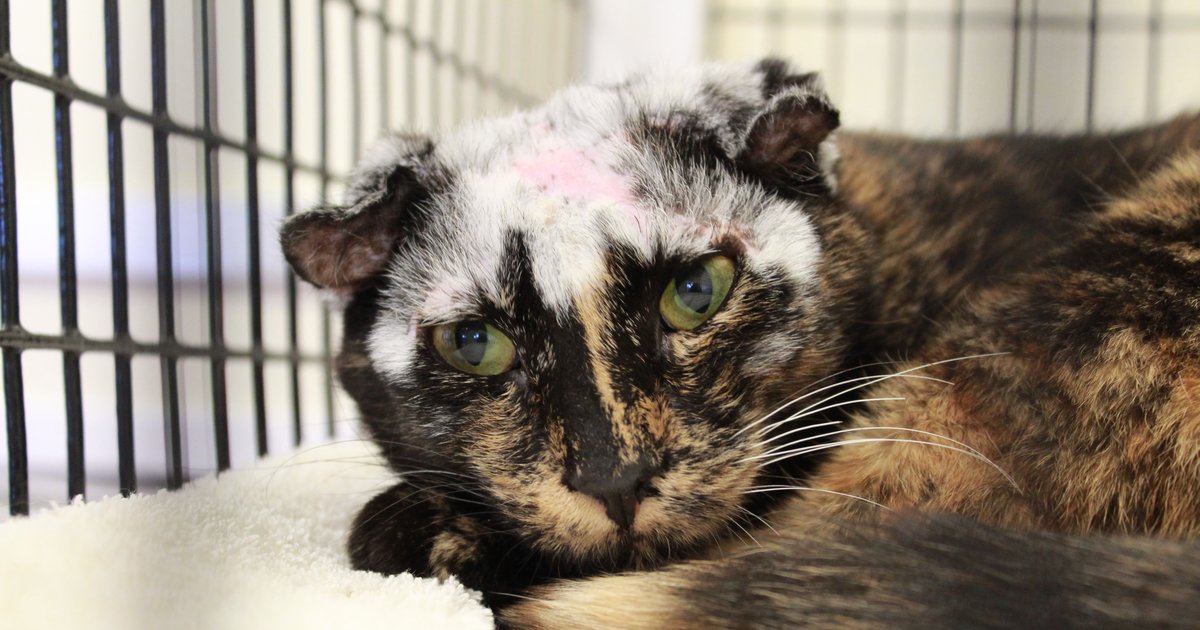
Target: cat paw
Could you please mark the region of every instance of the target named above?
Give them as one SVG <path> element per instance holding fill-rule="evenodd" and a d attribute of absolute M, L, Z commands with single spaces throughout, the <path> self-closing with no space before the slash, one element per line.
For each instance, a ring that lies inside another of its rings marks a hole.
<path fill-rule="evenodd" d="M 368 502 L 355 518 L 347 544 L 352 566 L 356 569 L 391 575 L 408 572 L 420 577 L 429 577 L 437 575 L 430 557 L 436 540 L 443 530 L 444 516 L 440 499 L 405 483 L 398 483 Z"/>

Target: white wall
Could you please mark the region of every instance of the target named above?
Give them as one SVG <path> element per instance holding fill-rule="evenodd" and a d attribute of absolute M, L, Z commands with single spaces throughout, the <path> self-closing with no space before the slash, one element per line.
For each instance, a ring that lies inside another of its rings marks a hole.
<path fill-rule="evenodd" d="M 703 58 L 706 8 L 704 0 L 588 0 L 586 4 L 586 33 L 583 78 L 589 81 L 608 81 L 618 79 L 630 73 L 657 65 L 683 65 L 697 62 Z"/>

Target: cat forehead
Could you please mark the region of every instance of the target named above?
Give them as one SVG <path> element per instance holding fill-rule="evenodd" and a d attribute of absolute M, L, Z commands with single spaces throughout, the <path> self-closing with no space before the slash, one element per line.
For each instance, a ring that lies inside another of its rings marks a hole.
<path fill-rule="evenodd" d="M 564 316 L 582 296 L 612 272 L 609 253 L 618 249 L 649 267 L 657 258 L 692 259 L 713 251 L 716 245 L 733 239 L 753 249 L 757 244 L 744 232 L 742 215 L 759 200 L 731 183 L 714 178 L 690 199 L 648 194 L 641 188 L 635 190 L 631 173 L 599 163 L 577 164 L 572 161 L 586 159 L 573 150 L 557 151 L 515 162 L 512 168 L 497 172 L 461 173 L 453 191 L 440 197 L 426 247 L 405 250 L 395 259 L 391 277 L 405 309 L 424 323 L 453 320 L 470 315 L 481 302 L 511 310 L 510 284 L 518 267 L 527 269 L 536 288 L 539 302 L 549 310 Z M 678 187 L 661 182 L 664 190 Z"/>
<path fill-rule="evenodd" d="M 422 252 L 425 258 L 452 255 L 456 261 L 492 270 L 506 233 L 521 231 L 530 242 L 535 266 L 569 252 L 574 263 L 554 262 L 566 275 L 595 271 L 584 259 L 594 259 L 604 240 L 615 239 L 644 253 L 664 243 L 683 253 L 699 253 L 710 246 L 703 232 L 720 228 L 730 217 L 696 209 L 734 191 L 727 183 L 707 182 L 709 200 L 691 199 L 697 173 L 687 173 L 636 142 L 646 128 L 690 124 L 731 142 L 744 131 L 720 128 L 735 118 L 730 110 L 762 104 L 762 77 L 750 67 L 712 65 L 641 76 L 621 84 L 578 86 L 563 91 L 539 108 L 501 118 L 476 121 L 437 138 L 426 159 L 435 163 L 448 185 L 429 202 L 432 239 L 448 246 Z M 408 145 L 384 140 L 371 151 L 358 167 L 359 179 L 368 179 L 404 160 Z M 561 283 L 543 275 L 538 277 L 548 301 L 558 308 L 567 297 Z M 438 268 L 435 259 L 422 264 Z"/>
<path fill-rule="evenodd" d="M 655 259 L 695 259 L 733 240 L 744 253 L 744 264 L 781 271 L 797 283 L 812 282 L 819 255 L 816 235 L 802 208 L 728 172 L 673 157 L 641 141 L 648 129 L 668 130 L 685 125 L 700 129 L 728 155 L 736 155 L 746 122 L 743 111 L 762 106 L 762 74 L 728 66 L 703 66 L 672 74 L 646 75 L 620 85 L 571 87 L 537 109 L 504 118 L 475 122 L 436 139 L 428 158 L 436 163 L 444 185 L 427 201 L 422 217 L 424 237 L 403 246 L 390 267 L 384 298 L 385 313 L 372 337 L 373 357 L 401 372 L 419 326 L 476 316 L 484 303 L 511 312 L 513 265 L 528 265 L 541 305 L 562 316 L 613 272 L 607 254 L 617 247 L 650 265 Z M 359 171 L 381 170 L 402 157 L 385 143 L 364 160 Z M 514 239 L 521 242 L 521 262 L 512 255 Z"/>
<path fill-rule="evenodd" d="M 617 84 L 573 86 L 561 91 L 540 107 L 503 117 L 476 120 L 440 136 L 435 152 L 441 160 L 458 168 L 499 170 L 546 155 L 562 157 L 561 168 L 581 167 L 629 140 L 630 132 L 648 126 L 693 125 L 714 134 L 727 154 L 736 154 L 747 123 L 744 113 L 762 106 L 766 100 L 764 89 L 765 75 L 751 65 L 711 64 L 646 73 Z"/>

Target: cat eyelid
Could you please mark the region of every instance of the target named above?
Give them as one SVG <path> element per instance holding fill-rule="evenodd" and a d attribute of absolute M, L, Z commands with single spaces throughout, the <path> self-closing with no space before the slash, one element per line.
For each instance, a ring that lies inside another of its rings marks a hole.
<path fill-rule="evenodd" d="M 474 312 L 468 313 L 463 313 L 448 320 L 430 320 L 427 322 L 423 320 L 419 320 L 416 326 L 419 334 L 428 340 L 433 331 L 439 326 L 467 321 L 472 321 L 483 322 L 493 327 L 511 339 L 512 334 L 507 326 L 502 325 L 493 318 L 487 317 Z M 518 357 L 520 350 L 519 345 L 518 348 Z"/>
<path fill-rule="evenodd" d="M 734 269 L 734 274 L 733 278 L 736 283 L 742 263 L 742 256 L 740 252 L 732 250 L 728 248 L 714 247 L 697 254 L 684 256 L 677 259 L 672 263 L 671 267 L 676 271 L 686 269 L 702 262 L 705 260 L 714 256 L 721 256 L 727 258 L 733 263 Z"/>
<path fill-rule="evenodd" d="M 436 313 L 431 313 L 419 316 L 416 320 L 416 327 L 423 329 L 430 329 L 440 325 L 453 323 L 468 320 L 489 320 L 486 316 L 482 315 L 479 311 L 473 309 L 469 310 L 466 309 L 462 310 L 452 310 Z"/>

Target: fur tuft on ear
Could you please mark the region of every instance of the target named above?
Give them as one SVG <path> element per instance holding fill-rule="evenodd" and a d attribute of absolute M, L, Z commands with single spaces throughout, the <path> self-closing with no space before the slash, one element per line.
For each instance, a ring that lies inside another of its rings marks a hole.
<path fill-rule="evenodd" d="M 280 239 L 285 258 L 299 277 L 321 288 L 347 297 L 383 272 L 397 243 L 402 236 L 411 208 L 426 192 L 417 179 L 416 168 L 419 160 L 431 152 L 432 146 L 427 139 L 404 136 L 391 136 L 378 143 L 362 161 L 351 178 L 346 191 L 346 203 L 340 206 L 323 204 L 290 217 L 281 228 Z"/>
<path fill-rule="evenodd" d="M 839 125 L 839 112 L 831 105 L 819 76 L 814 73 L 792 74 L 784 61 L 768 59 L 759 63 L 757 68 L 763 75 L 763 93 L 767 100 L 765 105 L 750 122 L 744 145 L 737 159 L 742 168 L 773 183 L 806 193 L 830 193 L 836 188 L 832 168 L 836 160 L 836 148 L 833 143 L 833 135 Z"/>

